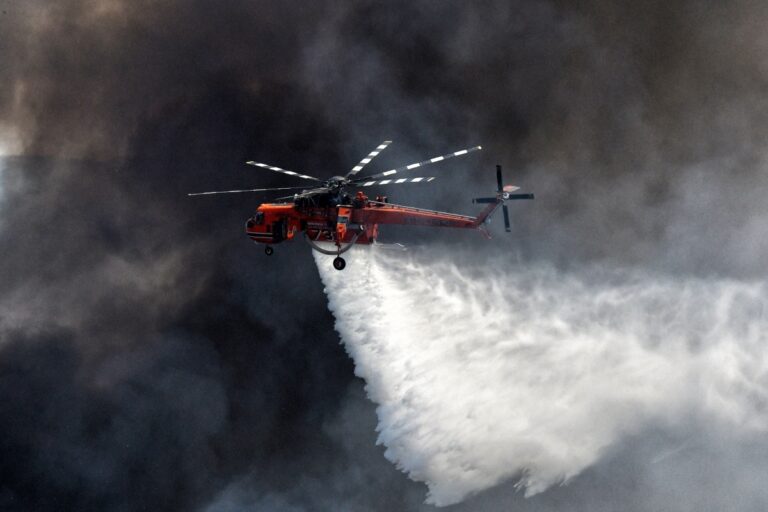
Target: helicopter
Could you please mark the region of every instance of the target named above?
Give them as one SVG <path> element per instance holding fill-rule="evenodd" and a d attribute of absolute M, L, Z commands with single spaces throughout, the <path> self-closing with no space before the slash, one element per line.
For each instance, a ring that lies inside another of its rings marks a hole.
<path fill-rule="evenodd" d="M 313 188 L 299 186 L 202 192 L 187 194 L 193 196 L 239 193 L 301 190 L 291 195 L 277 198 L 272 202 L 259 204 L 255 214 L 245 222 L 245 232 L 254 242 L 265 244 L 265 255 L 274 254 L 273 244 L 294 240 L 300 232 L 308 244 L 315 250 L 323 254 L 334 256 L 333 265 L 336 270 L 343 270 L 347 263 L 341 255 L 357 244 L 372 244 L 377 241 L 380 225 L 389 224 L 479 229 L 488 239 L 490 235 L 485 227 L 498 207 L 502 206 L 506 232 L 511 232 L 506 200 L 534 200 L 533 193 L 513 193 L 520 188 L 503 184 L 501 165 L 496 166 L 497 189 L 494 196 L 473 199 L 473 203 L 488 205 L 475 217 L 390 203 L 387 196 L 380 195 L 371 200 L 361 189 L 350 195 L 346 189 L 398 184 L 429 183 L 436 177 L 391 177 L 411 170 L 481 150 L 480 145 L 359 178 L 357 174 L 392 142 L 388 140 L 380 144 L 345 175 L 338 175 L 324 180 L 302 173 L 288 170 L 260 162 L 249 161 L 245 164 L 317 183 Z"/>

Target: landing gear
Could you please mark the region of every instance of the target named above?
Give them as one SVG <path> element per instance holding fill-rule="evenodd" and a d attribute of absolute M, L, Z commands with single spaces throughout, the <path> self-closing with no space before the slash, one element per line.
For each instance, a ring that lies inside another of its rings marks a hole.
<path fill-rule="evenodd" d="M 265 249 L 265 254 L 268 256 L 270 256 L 274 253 L 274 249 L 270 246 L 266 246 Z"/>
<path fill-rule="evenodd" d="M 340 271 L 344 269 L 346 265 L 344 258 L 337 256 L 333 261 L 333 265 L 335 269 Z"/>

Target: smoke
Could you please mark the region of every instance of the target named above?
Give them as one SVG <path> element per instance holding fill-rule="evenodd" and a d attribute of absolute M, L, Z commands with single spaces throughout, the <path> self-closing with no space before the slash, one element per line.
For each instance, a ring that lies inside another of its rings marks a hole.
<path fill-rule="evenodd" d="M 351 366 L 337 341 L 310 256 L 299 251 L 284 251 L 279 259 L 254 261 L 254 249 L 241 230 L 259 198 L 235 198 L 228 202 L 193 202 L 185 193 L 258 179 L 241 171 L 243 161 L 268 152 L 280 163 L 302 152 L 285 146 L 308 135 L 285 132 L 297 122 L 309 133 L 326 131 L 322 120 L 294 89 L 275 86 L 293 41 L 287 38 L 271 52 L 253 52 L 271 41 L 269 11 L 246 1 L 213 15 L 214 4 L 67 1 L 3 3 L 0 19 L 0 65 L 6 86 L 0 88 L 0 126 L 12 126 L 19 154 L 2 160 L 0 226 L 3 263 L 0 267 L 0 433 L 0 510 L 192 510 L 202 506 L 230 482 L 282 459 L 297 460 L 328 437 L 315 427 L 336 412 L 352 377 Z M 282 25 L 302 19 L 299 11 L 272 10 L 272 22 Z M 278 271 L 282 264 L 292 261 L 293 273 Z M 262 29 L 254 31 L 252 19 L 260 19 Z M 266 186 L 276 177 L 259 177 Z M 332 152 L 322 148 L 314 158 Z"/>
<path fill-rule="evenodd" d="M 513 236 L 495 238 L 473 253 L 477 238 L 425 229 L 382 229 L 384 239 L 442 247 L 451 257 L 405 259 L 413 275 L 456 268 L 483 281 L 540 275 L 536 293 L 618 289 L 630 294 L 629 282 L 655 283 L 682 301 L 678 286 L 696 286 L 714 300 L 731 285 L 745 293 L 764 276 L 768 247 L 764 140 L 768 134 L 766 6 L 753 0 L 649 2 L 530 0 L 347 2 L 188 1 L 0 0 L 0 144 L 8 157 L 0 165 L 0 404 L 0 508 L 11 510 L 214 510 L 219 499 L 237 508 L 420 510 L 424 488 L 398 472 L 374 444 L 374 413 L 341 346 L 308 248 L 283 244 L 269 260 L 242 235 L 243 222 L 266 196 L 189 199 L 186 192 L 290 185 L 285 177 L 245 168 L 249 158 L 322 177 L 343 173 L 385 138 L 396 141 L 368 169 L 377 171 L 479 143 L 485 150 L 435 168 L 432 185 L 383 189 L 394 202 L 472 214 L 471 198 L 494 190 L 493 164 L 503 163 L 506 180 L 538 194 L 534 204 L 513 205 Z M 726 491 L 706 493 L 707 503 L 733 509 L 764 509 L 765 497 L 747 474 L 765 472 L 756 441 L 727 452 L 721 432 L 703 434 L 669 409 L 653 390 L 639 397 L 623 387 L 633 401 L 624 421 L 607 421 L 594 447 L 535 468 L 541 485 L 570 477 L 551 468 L 570 466 L 571 483 L 523 500 L 502 484 L 465 501 L 467 509 L 558 510 L 579 502 L 586 509 L 671 509 L 678 496 L 657 482 L 672 480 L 689 497 L 720 486 L 716 469 L 700 481 L 692 469 L 715 457 L 747 500 L 737 501 Z M 711 399 L 730 398 L 717 414 L 697 395 L 681 405 L 689 413 L 732 425 L 729 414 L 761 428 L 761 416 L 726 391 L 727 379 L 692 384 L 694 348 L 667 375 L 694 394 L 711 387 Z M 646 340 L 653 335 L 631 324 L 640 339 L 605 352 L 662 368 L 680 360 Z M 671 438 L 666 454 L 697 434 L 697 440 L 645 471 L 645 449 Z M 701 320 L 743 348 L 743 322 L 716 326 Z M 533 485 L 515 464 L 495 477 Z M 742 387 L 759 386 L 760 377 L 744 362 Z M 630 301 L 610 314 L 623 319 L 638 307 Z M 519 458 L 529 465 L 555 446 Z M 488 261 L 486 254 L 509 254 L 509 262 Z M 591 390 L 606 403 L 609 390 Z M 669 478 L 678 467 L 690 478 Z M 354 276 L 355 260 L 343 275 Z M 483 467 L 486 483 L 494 467 Z"/>
<path fill-rule="evenodd" d="M 356 366 L 356 374 L 365 379 L 368 395 L 377 405 L 379 441 L 387 447 L 385 455 L 412 478 L 429 485 L 428 503 L 449 505 L 512 477 L 528 497 L 567 481 L 602 459 L 615 445 L 653 428 L 673 431 L 697 419 L 745 432 L 764 432 L 768 427 L 768 368 L 761 352 L 768 330 L 764 312 L 768 303 L 768 291 L 763 283 L 671 277 L 633 270 L 559 272 L 545 265 L 509 265 L 494 257 L 482 268 L 432 256 L 393 254 L 374 250 L 355 250 L 344 273 L 333 270 L 328 257 L 315 256 L 341 337 Z"/>

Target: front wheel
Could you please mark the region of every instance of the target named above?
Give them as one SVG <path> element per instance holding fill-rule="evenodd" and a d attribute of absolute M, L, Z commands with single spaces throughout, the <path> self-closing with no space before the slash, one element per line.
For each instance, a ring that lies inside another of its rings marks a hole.
<path fill-rule="evenodd" d="M 266 246 L 265 249 L 265 254 L 269 256 L 270 256 L 274 253 L 274 249 L 270 246 Z"/>
<path fill-rule="evenodd" d="M 335 269 L 340 271 L 344 269 L 346 265 L 344 258 L 340 257 L 336 257 L 333 261 L 333 265 Z"/>

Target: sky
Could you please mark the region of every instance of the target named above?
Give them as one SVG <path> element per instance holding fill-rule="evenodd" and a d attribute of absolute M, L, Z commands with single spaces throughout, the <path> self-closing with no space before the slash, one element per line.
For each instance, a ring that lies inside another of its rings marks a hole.
<path fill-rule="evenodd" d="M 764 142 L 768 133 L 768 6 L 759 1 L 605 1 L 355 2 L 0 0 L 0 426 L 0 507 L 4 510 L 199 510 L 204 512 L 350 510 L 617 510 L 765 510 L 768 499 L 763 487 L 768 372 L 764 358 L 768 222 Z M 270 259 L 242 233 L 244 222 L 267 196 L 240 194 L 189 199 L 187 192 L 292 185 L 291 178 L 243 165 L 251 159 L 325 178 L 344 173 L 384 139 L 395 141 L 368 168 L 375 172 L 479 144 L 483 150 L 432 168 L 433 182 L 385 190 L 394 202 L 472 215 L 471 198 L 494 192 L 494 165 L 503 164 L 505 180 L 536 194 L 536 201 L 511 203 L 513 232 L 507 235 L 495 218 L 490 242 L 477 233 L 404 227 L 381 229 L 381 241 L 406 244 L 407 252 L 352 252 L 345 272 L 335 274 L 302 243 L 280 244 Z"/>

